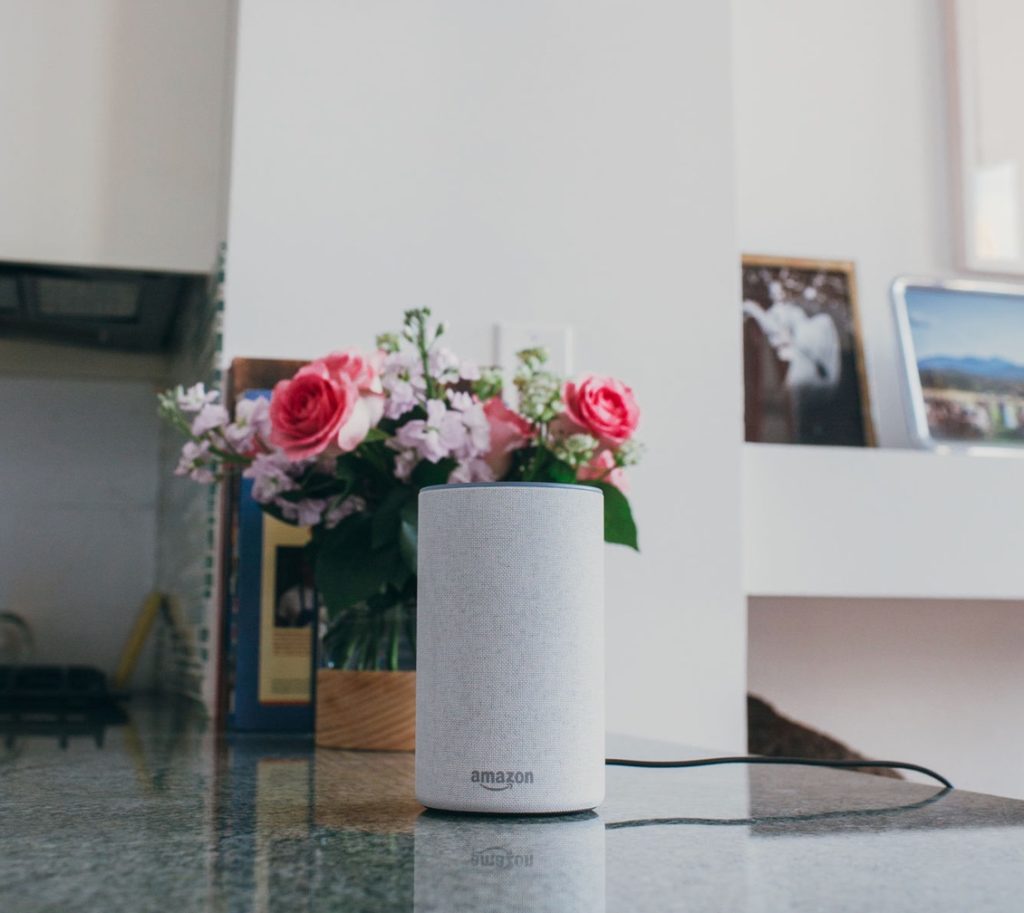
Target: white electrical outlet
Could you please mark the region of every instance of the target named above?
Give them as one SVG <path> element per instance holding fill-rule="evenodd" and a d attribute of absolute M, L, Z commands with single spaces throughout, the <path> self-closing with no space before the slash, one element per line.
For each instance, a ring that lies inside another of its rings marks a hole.
<path fill-rule="evenodd" d="M 516 353 L 529 348 L 544 348 L 548 354 L 548 367 L 553 373 L 568 377 L 572 371 L 572 337 L 571 328 L 567 326 L 537 325 L 500 323 L 495 325 L 495 364 L 501 368 L 505 382 L 506 390 L 511 389 L 511 381 L 517 364 Z"/>

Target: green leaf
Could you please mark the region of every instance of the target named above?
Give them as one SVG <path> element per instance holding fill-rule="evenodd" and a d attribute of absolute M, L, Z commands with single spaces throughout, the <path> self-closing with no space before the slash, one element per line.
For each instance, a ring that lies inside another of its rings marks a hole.
<path fill-rule="evenodd" d="M 422 459 L 414 469 L 410 478 L 411 482 L 418 488 L 433 485 L 446 484 L 449 476 L 457 463 L 451 459 L 444 459 L 435 464 Z"/>
<path fill-rule="evenodd" d="M 563 461 L 556 458 L 552 457 L 545 467 L 545 473 L 550 481 L 556 483 L 570 484 L 576 482 L 576 470 L 571 466 Z"/>
<path fill-rule="evenodd" d="M 328 608 L 335 612 L 352 606 L 371 598 L 389 584 L 400 587 L 409 579 L 409 571 L 404 562 L 397 546 L 376 551 L 366 549 L 363 542 L 351 542 L 348 548 L 322 548 L 317 556 L 316 571 L 317 586 Z"/>
<path fill-rule="evenodd" d="M 319 553 L 337 552 L 342 553 L 354 550 L 368 551 L 370 538 L 370 518 L 366 513 L 358 512 L 345 517 L 333 529 L 327 530 L 321 527 L 313 533 L 319 532 L 317 547 Z"/>
<path fill-rule="evenodd" d="M 406 486 L 402 486 L 389 491 L 381 503 L 373 512 L 371 524 L 371 548 L 378 549 L 388 544 L 395 543 L 399 536 L 400 520 L 400 512 L 405 503 L 416 494 L 414 489 Z"/>
<path fill-rule="evenodd" d="M 387 561 L 385 566 L 387 582 L 395 588 L 401 590 L 406 584 L 412 575 L 398 546 L 386 551 Z"/>
<path fill-rule="evenodd" d="M 346 455 L 339 458 L 336 462 L 334 476 L 338 483 L 337 494 L 341 497 L 347 496 L 351 491 L 355 485 L 358 475 L 358 465 L 353 457 Z"/>
<path fill-rule="evenodd" d="M 388 440 L 391 436 L 386 432 L 378 427 L 374 427 L 369 430 L 363 442 L 366 443 L 371 443 Z"/>
<path fill-rule="evenodd" d="M 399 549 L 408 569 L 415 575 L 417 571 L 418 531 L 418 500 L 414 498 L 404 504 L 400 512 Z"/>
<path fill-rule="evenodd" d="M 332 497 L 337 494 L 347 492 L 340 492 L 339 482 L 332 476 L 317 472 L 306 474 L 301 480 L 299 488 L 282 493 L 278 496 L 293 503 L 312 498 L 321 498 Z"/>
<path fill-rule="evenodd" d="M 617 487 L 605 482 L 587 482 L 587 484 L 600 489 L 604 495 L 604 537 L 606 542 L 626 545 L 639 552 L 637 529 L 628 500 Z"/>

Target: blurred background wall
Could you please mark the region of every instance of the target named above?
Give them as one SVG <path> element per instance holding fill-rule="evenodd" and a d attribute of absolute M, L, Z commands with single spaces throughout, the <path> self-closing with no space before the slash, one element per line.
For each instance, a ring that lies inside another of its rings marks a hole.
<path fill-rule="evenodd" d="M 402 309 L 425 304 L 452 324 L 451 345 L 484 362 L 494 361 L 494 323 L 573 326 L 576 367 L 629 379 L 643 407 L 640 436 L 649 447 L 642 465 L 632 474 L 642 553 L 608 549 L 608 725 L 612 730 L 740 749 L 744 734 L 745 607 L 740 576 L 740 331 L 734 221 L 730 5 L 718 2 L 577 3 L 536 0 L 498 5 L 463 1 L 354 4 L 244 0 L 240 3 L 224 342 L 226 355 L 314 356 L 328 346 L 369 345 L 377 331 L 398 325 Z"/>

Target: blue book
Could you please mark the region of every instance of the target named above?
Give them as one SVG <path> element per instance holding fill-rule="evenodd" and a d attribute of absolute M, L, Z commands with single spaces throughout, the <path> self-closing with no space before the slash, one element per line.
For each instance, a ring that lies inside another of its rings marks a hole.
<path fill-rule="evenodd" d="M 309 530 L 285 524 L 266 514 L 252 496 L 252 480 L 242 479 L 239 487 L 233 603 L 233 636 L 227 641 L 233 645 L 234 687 L 228 726 L 234 730 L 312 732 L 314 725 L 314 639 L 316 635 L 316 596 L 307 549 Z M 246 391 L 244 398 L 269 397 L 269 391 Z"/>

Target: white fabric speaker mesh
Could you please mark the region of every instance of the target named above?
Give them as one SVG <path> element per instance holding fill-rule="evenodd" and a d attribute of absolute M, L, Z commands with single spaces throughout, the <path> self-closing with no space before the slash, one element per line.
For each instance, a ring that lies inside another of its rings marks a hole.
<path fill-rule="evenodd" d="M 604 799 L 603 497 L 599 489 L 577 486 L 498 485 L 425 488 L 419 498 L 416 797 L 428 807 L 461 811 L 512 813 L 559 812 L 592 808 Z"/>

